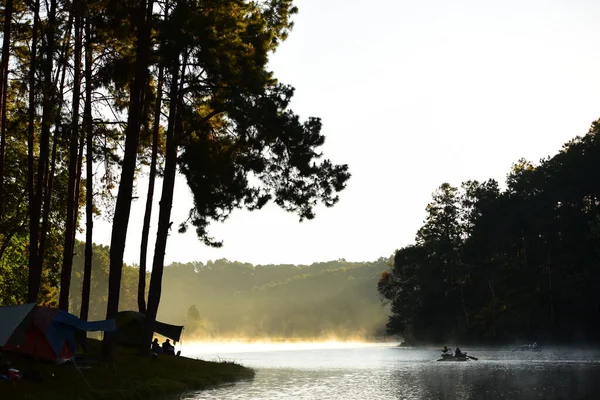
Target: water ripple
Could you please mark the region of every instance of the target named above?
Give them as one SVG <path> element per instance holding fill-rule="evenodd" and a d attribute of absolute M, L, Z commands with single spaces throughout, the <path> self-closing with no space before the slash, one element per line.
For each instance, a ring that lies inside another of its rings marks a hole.
<path fill-rule="evenodd" d="M 228 354 L 227 358 L 254 368 L 258 371 L 254 380 L 190 394 L 188 398 L 196 400 L 205 399 L 229 399 L 236 400 L 259 399 L 267 400 L 276 399 L 395 399 L 418 400 L 444 399 L 467 400 L 482 399 L 486 400 L 507 399 L 579 400 L 596 399 L 600 390 L 600 358 L 597 353 L 548 352 L 531 354 L 478 350 L 468 352 L 478 356 L 481 360 L 457 363 L 437 363 L 438 351 L 402 349 L 387 345 L 361 348 L 307 349 L 296 351 L 271 351 L 235 353 Z"/>

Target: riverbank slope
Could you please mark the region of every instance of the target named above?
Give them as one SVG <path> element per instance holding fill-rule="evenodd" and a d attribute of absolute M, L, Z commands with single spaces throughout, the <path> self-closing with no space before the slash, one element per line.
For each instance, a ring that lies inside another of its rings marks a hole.
<path fill-rule="evenodd" d="M 98 361 L 89 363 L 90 368 L 79 368 L 72 364 L 57 365 L 42 363 L 11 356 L 12 366 L 22 373 L 26 371 L 38 371 L 44 379 L 38 382 L 29 380 L 7 381 L 0 381 L 0 398 L 15 399 L 39 399 L 50 400 L 67 399 L 118 400 L 168 398 L 172 394 L 174 399 L 179 394 L 186 391 L 203 389 L 224 383 L 254 378 L 254 370 L 231 362 L 210 362 L 183 357 L 161 356 L 156 360 L 138 357 L 135 349 L 118 349 L 113 362 L 103 362 L 100 356 L 101 342 L 88 339 L 89 356 Z"/>

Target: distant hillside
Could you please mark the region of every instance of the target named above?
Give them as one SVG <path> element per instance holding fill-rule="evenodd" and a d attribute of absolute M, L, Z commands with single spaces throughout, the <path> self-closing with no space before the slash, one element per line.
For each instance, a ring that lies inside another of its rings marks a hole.
<path fill-rule="evenodd" d="M 195 334 L 213 336 L 242 336 L 261 337 L 270 336 L 293 337 L 312 337 L 328 335 L 343 336 L 369 336 L 383 333 L 388 311 L 387 307 L 382 307 L 377 291 L 377 282 L 382 271 L 387 268 L 387 260 L 381 259 L 374 262 L 362 263 L 352 263 L 342 260 L 305 266 L 283 265 L 259 265 L 255 267 L 250 264 L 220 260 L 206 264 L 174 264 L 165 270 L 163 296 L 160 312 L 161 318 L 177 321 L 187 321 L 190 326 L 189 333 L 197 326 Z M 195 311 L 187 312 L 191 306 L 195 306 L 201 319 L 197 324 L 193 323 Z"/>
<path fill-rule="evenodd" d="M 381 305 L 377 291 L 377 283 L 382 271 L 388 269 L 388 259 L 381 258 L 373 262 L 349 262 L 341 260 L 303 265 L 253 265 L 248 263 L 234 262 L 224 259 L 202 263 L 175 263 L 165 268 L 161 303 L 158 316 L 160 321 L 186 325 L 186 337 L 297 337 L 310 338 L 327 336 L 346 337 L 382 335 L 390 308 Z M 94 250 L 90 318 L 99 319 L 105 317 L 108 274 L 108 247 L 96 246 Z M 124 266 L 120 304 L 120 310 L 137 309 L 137 281 L 138 269 L 134 266 Z M 80 291 L 83 267 L 83 246 L 77 246 L 72 283 L 71 308 L 78 314 L 80 300 Z"/>

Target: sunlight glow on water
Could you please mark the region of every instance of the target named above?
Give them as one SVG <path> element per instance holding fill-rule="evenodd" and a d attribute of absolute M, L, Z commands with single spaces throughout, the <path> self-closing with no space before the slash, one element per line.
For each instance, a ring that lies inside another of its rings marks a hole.
<path fill-rule="evenodd" d="M 225 360 L 234 361 L 256 369 L 256 379 L 189 394 L 188 399 L 230 399 L 235 400 L 258 399 L 264 400 L 277 399 L 417 399 L 421 400 L 450 399 L 468 400 L 475 399 L 506 399 L 583 400 L 600 398 L 600 351 L 577 351 L 566 349 L 545 350 L 539 353 L 513 352 L 509 350 L 463 349 L 470 355 L 478 357 L 480 361 L 458 362 L 435 362 L 440 353 L 437 348 L 423 349 L 400 348 L 388 343 L 331 342 L 274 343 L 264 342 L 195 343 L 186 346 L 184 350 L 190 356 L 208 360 Z"/>

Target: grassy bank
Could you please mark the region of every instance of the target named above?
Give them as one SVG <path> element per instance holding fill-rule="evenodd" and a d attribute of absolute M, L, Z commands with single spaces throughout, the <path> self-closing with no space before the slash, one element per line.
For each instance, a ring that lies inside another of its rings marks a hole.
<path fill-rule="evenodd" d="M 44 379 L 40 382 L 22 380 L 13 382 L 4 380 L 0 382 L 0 399 L 42 399 L 46 400 L 89 399 L 123 400 L 136 399 L 161 399 L 178 398 L 177 395 L 186 391 L 211 387 L 223 383 L 233 382 L 254 377 L 254 370 L 229 362 L 210 362 L 182 357 L 162 356 L 155 360 L 137 357 L 135 349 L 119 348 L 113 362 L 102 362 L 100 356 L 100 342 L 90 339 L 88 354 L 99 362 L 91 364 L 92 368 L 78 370 L 73 364 L 57 365 L 35 362 L 14 356 L 10 357 L 13 366 L 21 371 L 36 370 L 41 372 Z"/>

